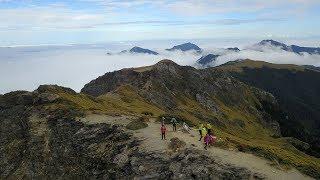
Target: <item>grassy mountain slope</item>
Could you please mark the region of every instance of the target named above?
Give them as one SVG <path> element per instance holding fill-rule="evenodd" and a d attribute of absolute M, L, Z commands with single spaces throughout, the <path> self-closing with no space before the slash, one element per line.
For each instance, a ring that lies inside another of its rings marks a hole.
<path fill-rule="evenodd" d="M 246 61 L 232 62 L 228 63 L 217 68 L 215 68 L 229 73 L 234 77 L 247 84 L 264 90 L 273 94 L 277 99 L 282 109 L 286 114 L 286 118 L 279 120 L 283 136 L 291 136 L 306 142 L 310 143 L 311 147 L 307 151 L 307 153 L 320 157 L 320 119 L 320 73 L 317 71 L 311 70 L 302 66 L 290 65 L 279 65 L 258 61 L 244 60 Z"/>

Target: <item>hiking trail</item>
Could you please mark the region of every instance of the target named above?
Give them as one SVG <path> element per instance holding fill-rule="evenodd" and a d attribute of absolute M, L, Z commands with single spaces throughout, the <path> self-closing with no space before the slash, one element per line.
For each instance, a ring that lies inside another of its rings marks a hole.
<path fill-rule="evenodd" d="M 171 138 L 176 137 L 185 142 L 186 143 L 186 147 L 190 147 L 205 151 L 209 155 L 225 164 L 230 164 L 239 167 L 243 167 L 254 172 L 265 175 L 264 176 L 268 179 L 288 180 L 287 179 L 293 180 L 312 179 L 311 177 L 304 175 L 297 170 L 293 168 L 289 170 L 283 170 L 275 166 L 271 166 L 271 162 L 251 154 L 235 151 L 221 149 L 216 147 L 209 147 L 208 150 L 204 150 L 203 141 L 199 141 L 199 137 L 198 130 L 192 129 L 189 134 L 181 131 L 181 126 L 177 126 L 177 131 L 175 132 L 172 131 L 172 125 L 167 123 L 166 127 L 167 129 L 166 140 L 161 140 L 160 123 L 155 121 L 155 119 L 150 119 L 150 122 L 148 122 L 148 127 L 142 129 L 136 130 L 131 130 L 134 136 L 143 141 L 139 148 L 152 152 L 159 152 L 164 153 L 168 151 L 168 147 Z M 131 122 L 134 117 L 126 116 L 118 116 L 116 117 L 104 115 L 92 114 L 80 119 L 80 121 L 91 124 L 102 123 L 112 124 L 125 125 Z"/>

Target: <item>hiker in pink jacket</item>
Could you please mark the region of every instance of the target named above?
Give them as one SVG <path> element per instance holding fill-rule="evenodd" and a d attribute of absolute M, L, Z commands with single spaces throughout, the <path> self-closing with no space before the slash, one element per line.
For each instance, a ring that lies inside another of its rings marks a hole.
<path fill-rule="evenodd" d="M 207 147 L 210 143 L 211 141 L 211 137 L 208 132 L 204 138 L 205 147 L 203 148 L 207 149 Z"/>
<path fill-rule="evenodd" d="M 205 137 L 204 138 L 205 147 L 204 147 L 206 150 L 208 145 L 213 145 L 215 143 L 216 137 L 217 136 L 213 136 L 211 133 L 207 133 Z"/>

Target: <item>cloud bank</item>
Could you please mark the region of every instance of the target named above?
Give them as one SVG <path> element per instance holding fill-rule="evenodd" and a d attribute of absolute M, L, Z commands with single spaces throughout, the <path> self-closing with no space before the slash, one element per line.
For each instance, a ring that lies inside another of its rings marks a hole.
<path fill-rule="evenodd" d="M 218 57 L 215 63 L 210 65 L 215 66 L 220 65 L 225 63 L 229 61 L 232 61 L 242 59 L 246 59 L 259 60 L 277 64 L 288 64 L 305 65 L 309 65 L 320 66 L 320 55 L 312 54 L 313 55 L 306 53 L 300 55 L 292 52 L 289 52 L 274 48 L 267 48 L 269 49 L 265 49 L 262 51 L 258 51 L 250 49 L 246 49 L 239 52 L 226 53 Z"/>
<path fill-rule="evenodd" d="M 140 47 L 156 47 L 151 49 L 161 53 L 157 56 L 153 55 L 135 54 L 121 54 L 107 55 L 107 52 L 118 52 L 121 50 L 132 48 L 132 43 L 123 43 L 119 45 L 110 44 L 112 45 L 83 45 L 51 46 L 10 47 L 0 47 L 0 95 L 15 90 L 25 90 L 32 91 L 42 84 L 57 84 L 61 86 L 69 87 L 79 92 L 84 85 L 94 79 L 106 73 L 124 68 L 146 66 L 154 64 L 163 59 L 170 59 L 181 65 L 188 65 L 193 66 L 201 56 L 190 52 L 185 53 L 181 52 L 169 52 L 163 50 L 165 46 L 160 43 L 155 43 L 155 45 L 146 44 Z M 290 52 L 283 51 L 276 48 L 265 48 L 258 51 L 248 48 L 238 52 L 226 52 L 225 49 L 215 48 L 209 46 L 204 49 L 205 54 L 210 53 L 221 54 L 212 66 L 220 65 L 226 62 L 241 59 L 248 59 L 265 61 L 273 63 L 284 64 L 311 65 L 320 66 L 320 55 L 316 55 L 304 54 L 300 55 Z M 166 47 L 170 47 L 166 42 Z"/>
<path fill-rule="evenodd" d="M 61 47 L 57 49 L 52 47 L 54 50 L 46 49 L 48 48 L 36 50 L 40 48 L 31 47 L 29 48 L 11 48 L 10 53 L 2 53 L 5 51 L 0 49 L 0 95 L 15 90 L 25 90 L 32 91 L 42 84 L 57 84 L 63 86 L 69 87 L 77 91 L 79 91 L 85 84 L 107 72 L 113 71 L 125 68 L 144 66 L 151 65 L 163 59 L 171 59 L 182 65 L 192 65 L 200 56 L 190 53 L 180 53 L 176 52 L 163 54 L 158 56 L 151 55 L 131 54 L 114 55 L 108 56 L 105 49 L 84 49 L 86 48 L 75 49 L 71 47 L 64 49 Z"/>

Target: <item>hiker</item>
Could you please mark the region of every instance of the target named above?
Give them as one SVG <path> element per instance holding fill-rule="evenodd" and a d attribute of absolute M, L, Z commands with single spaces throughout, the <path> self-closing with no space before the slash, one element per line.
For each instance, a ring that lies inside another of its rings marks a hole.
<path fill-rule="evenodd" d="M 184 121 L 182 126 L 185 131 L 189 133 L 190 133 L 191 128 L 190 128 Z"/>
<path fill-rule="evenodd" d="M 211 133 L 212 127 L 210 123 L 207 123 L 206 125 L 207 131 L 210 135 Z"/>
<path fill-rule="evenodd" d="M 204 149 L 208 150 L 207 149 L 207 145 L 208 146 L 210 142 L 210 138 L 211 138 L 209 133 L 207 133 L 204 138 L 204 142 L 205 144 Z"/>
<path fill-rule="evenodd" d="M 162 124 L 166 123 L 165 122 L 165 117 L 162 117 Z"/>
<path fill-rule="evenodd" d="M 203 136 L 202 137 L 202 132 L 203 124 L 201 123 L 199 123 L 199 128 L 198 126 L 199 130 L 198 128 L 200 136 L 199 142 L 200 140 L 201 142 L 201 140 Z"/>
<path fill-rule="evenodd" d="M 166 133 L 166 128 L 164 123 L 162 123 L 161 127 L 160 131 L 161 129 L 162 140 L 165 139 L 166 141 L 166 135 L 165 137 Z"/>
<path fill-rule="evenodd" d="M 173 131 L 176 131 L 177 120 L 173 117 L 171 120 L 172 125 L 173 127 Z"/>
<path fill-rule="evenodd" d="M 207 135 L 207 131 L 205 127 L 203 126 L 201 130 L 201 137 L 205 137 Z"/>
<path fill-rule="evenodd" d="M 207 147 L 210 145 L 213 145 L 214 144 L 216 140 L 216 136 L 212 135 L 214 134 L 209 133 L 208 132 L 204 138 L 205 147 L 204 145 L 204 147 L 207 151 Z"/>

